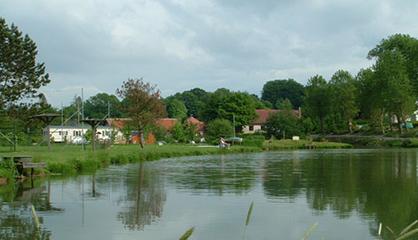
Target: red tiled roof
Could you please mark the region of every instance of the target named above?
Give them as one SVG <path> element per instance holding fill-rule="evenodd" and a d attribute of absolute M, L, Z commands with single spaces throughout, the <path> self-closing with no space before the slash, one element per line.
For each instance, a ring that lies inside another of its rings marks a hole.
<path fill-rule="evenodd" d="M 193 125 L 197 127 L 197 130 L 202 131 L 204 128 L 204 123 L 193 117 L 188 117 L 190 118 L 187 118 L 186 122 L 191 125 Z"/>
<path fill-rule="evenodd" d="M 257 115 L 256 119 L 251 123 L 254 125 L 261 125 L 265 124 L 270 115 L 281 111 L 282 110 L 272 109 L 256 109 L 256 113 Z M 293 114 L 297 117 L 300 118 L 301 116 L 300 110 L 292 110 Z"/>
<path fill-rule="evenodd" d="M 156 122 L 157 125 L 162 127 L 166 129 L 166 130 L 170 130 L 175 126 L 178 121 L 177 119 L 173 118 L 160 118 L 162 119 L 158 119 Z"/>
<path fill-rule="evenodd" d="M 106 120 L 108 125 L 114 128 L 122 129 L 125 125 L 128 122 L 132 120 L 129 118 L 109 118 L 107 119 Z"/>

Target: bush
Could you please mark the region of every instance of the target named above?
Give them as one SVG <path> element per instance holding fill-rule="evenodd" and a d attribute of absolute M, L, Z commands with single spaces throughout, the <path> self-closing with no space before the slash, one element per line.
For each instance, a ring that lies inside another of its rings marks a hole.
<path fill-rule="evenodd" d="M 286 138 L 290 138 L 297 135 L 298 136 L 302 134 L 301 127 L 299 123 L 299 119 L 293 115 L 290 111 L 282 111 L 284 112 L 279 112 L 271 115 L 267 120 L 265 127 L 266 134 L 269 139 L 272 135 L 278 139 Z"/>
<path fill-rule="evenodd" d="M 230 121 L 229 121 L 225 119 L 216 119 L 212 121 L 211 121 L 207 124 L 206 133 L 206 140 L 210 143 L 216 144 L 219 142 L 219 138 L 224 137 L 228 137 L 232 135 L 233 135 L 233 127 Z"/>
<path fill-rule="evenodd" d="M 259 135 L 255 134 L 253 135 L 243 135 L 243 140 L 242 145 L 246 146 L 263 147 L 264 141 L 265 141 L 265 137 L 263 135 Z"/>

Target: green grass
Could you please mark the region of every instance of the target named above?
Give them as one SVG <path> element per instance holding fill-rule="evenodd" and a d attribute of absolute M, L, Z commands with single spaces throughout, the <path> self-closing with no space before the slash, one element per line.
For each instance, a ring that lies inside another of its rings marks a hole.
<path fill-rule="evenodd" d="M 19 147 L 17 152 L 11 153 L 9 149 L 0 147 L 0 156 L 6 156 L 27 155 L 32 156 L 34 162 L 47 162 L 47 167 L 46 171 L 53 174 L 58 174 L 69 175 L 84 172 L 93 172 L 98 169 L 109 166 L 111 164 L 124 164 L 142 161 L 149 161 L 172 157 L 223 154 L 261 151 L 261 149 L 256 147 L 238 146 L 234 146 L 229 149 L 220 149 L 216 147 L 199 147 L 191 145 L 180 145 L 171 144 L 163 146 L 149 145 L 142 149 L 137 145 L 114 145 L 107 149 L 100 149 L 95 152 L 91 151 L 91 146 L 87 146 L 87 150 L 83 151 L 81 146 L 67 145 L 53 145 L 50 152 L 45 146 L 28 146 Z"/>
<path fill-rule="evenodd" d="M 268 150 L 272 150 L 293 149 L 325 149 L 346 148 L 352 148 L 352 144 L 333 142 L 314 142 L 306 140 L 292 141 L 294 140 L 274 140 L 272 141 L 265 141 L 264 146 L 263 144 L 263 149 Z"/>
<path fill-rule="evenodd" d="M 252 152 L 258 152 L 264 150 L 296 149 L 307 148 L 312 145 L 315 148 L 348 148 L 352 146 L 348 144 L 327 142 L 309 142 L 305 140 L 297 141 L 285 140 L 271 141 L 266 141 L 262 147 L 254 146 L 243 146 L 235 145 L 228 149 L 222 149 L 212 146 L 207 147 L 181 144 L 170 144 L 162 146 L 152 145 L 147 145 L 144 149 L 140 149 L 138 145 L 114 145 L 106 149 L 99 149 L 94 152 L 91 150 L 91 146 L 86 146 L 86 150 L 82 150 L 82 146 L 70 145 L 61 145 L 57 144 L 53 145 L 50 152 L 46 146 L 24 146 L 18 147 L 17 152 L 10 152 L 9 147 L 0 147 L 0 156 L 6 156 L 27 155 L 32 156 L 34 162 L 46 162 L 47 166 L 45 171 L 52 174 L 71 175 L 79 173 L 84 173 L 93 172 L 98 169 L 106 167 L 112 164 L 124 164 L 142 161 L 151 161 L 166 158 L 186 156 L 190 156 Z M 0 176 L 4 175 L 10 178 L 10 174 L 0 167 Z"/>

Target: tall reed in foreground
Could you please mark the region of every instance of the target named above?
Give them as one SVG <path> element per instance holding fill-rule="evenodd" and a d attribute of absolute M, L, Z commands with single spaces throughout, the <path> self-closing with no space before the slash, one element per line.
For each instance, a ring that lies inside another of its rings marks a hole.
<path fill-rule="evenodd" d="M 406 227 L 399 233 L 398 234 L 393 231 L 389 226 L 385 226 L 386 230 L 390 233 L 391 237 L 388 239 L 398 240 L 402 240 L 407 239 L 418 233 L 418 227 L 414 227 L 418 224 L 418 220 L 416 220 Z M 380 239 L 385 239 L 382 235 L 382 223 L 380 223 L 379 226 L 378 235 Z"/>
<path fill-rule="evenodd" d="M 194 230 L 194 227 L 193 227 L 189 229 L 178 239 L 181 240 L 185 240 L 189 239 L 189 237 L 193 234 Z"/>

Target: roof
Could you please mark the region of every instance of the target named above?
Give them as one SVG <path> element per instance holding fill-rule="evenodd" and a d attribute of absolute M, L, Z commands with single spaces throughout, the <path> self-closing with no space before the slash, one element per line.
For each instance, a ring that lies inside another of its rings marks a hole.
<path fill-rule="evenodd" d="M 157 125 L 162 127 L 167 130 L 171 130 L 177 123 L 178 121 L 178 119 L 174 118 L 161 118 L 156 121 L 156 123 Z"/>
<path fill-rule="evenodd" d="M 276 113 L 280 112 L 282 110 L 274 109 L 256 109 L 256 113 L 257 115 L 256 119 L 251 123 L 254 125 L 262 125 L 266 123 L 270 115 Z M 292 110 L 293 114 L 297 117 L 299 118 L 301 117 L 301 113 L 300 109 L 296 110 Z"/>
<path fill-rule="evenodd" d="M 202 131 L 205 125 L 204 123 L 197 119 L 191 116 L 192 117 L 187 118 L 186 121 L 188 124 L 196 126 L 199 131 Z"/>
<path fill-rule="evenodd" d="M 106 119 L 108 125 L 114 128 L 121 129 L 124 127 L 127 122 L 131 121 L 131 119 L 129 118 L 110 118 Z"/>

